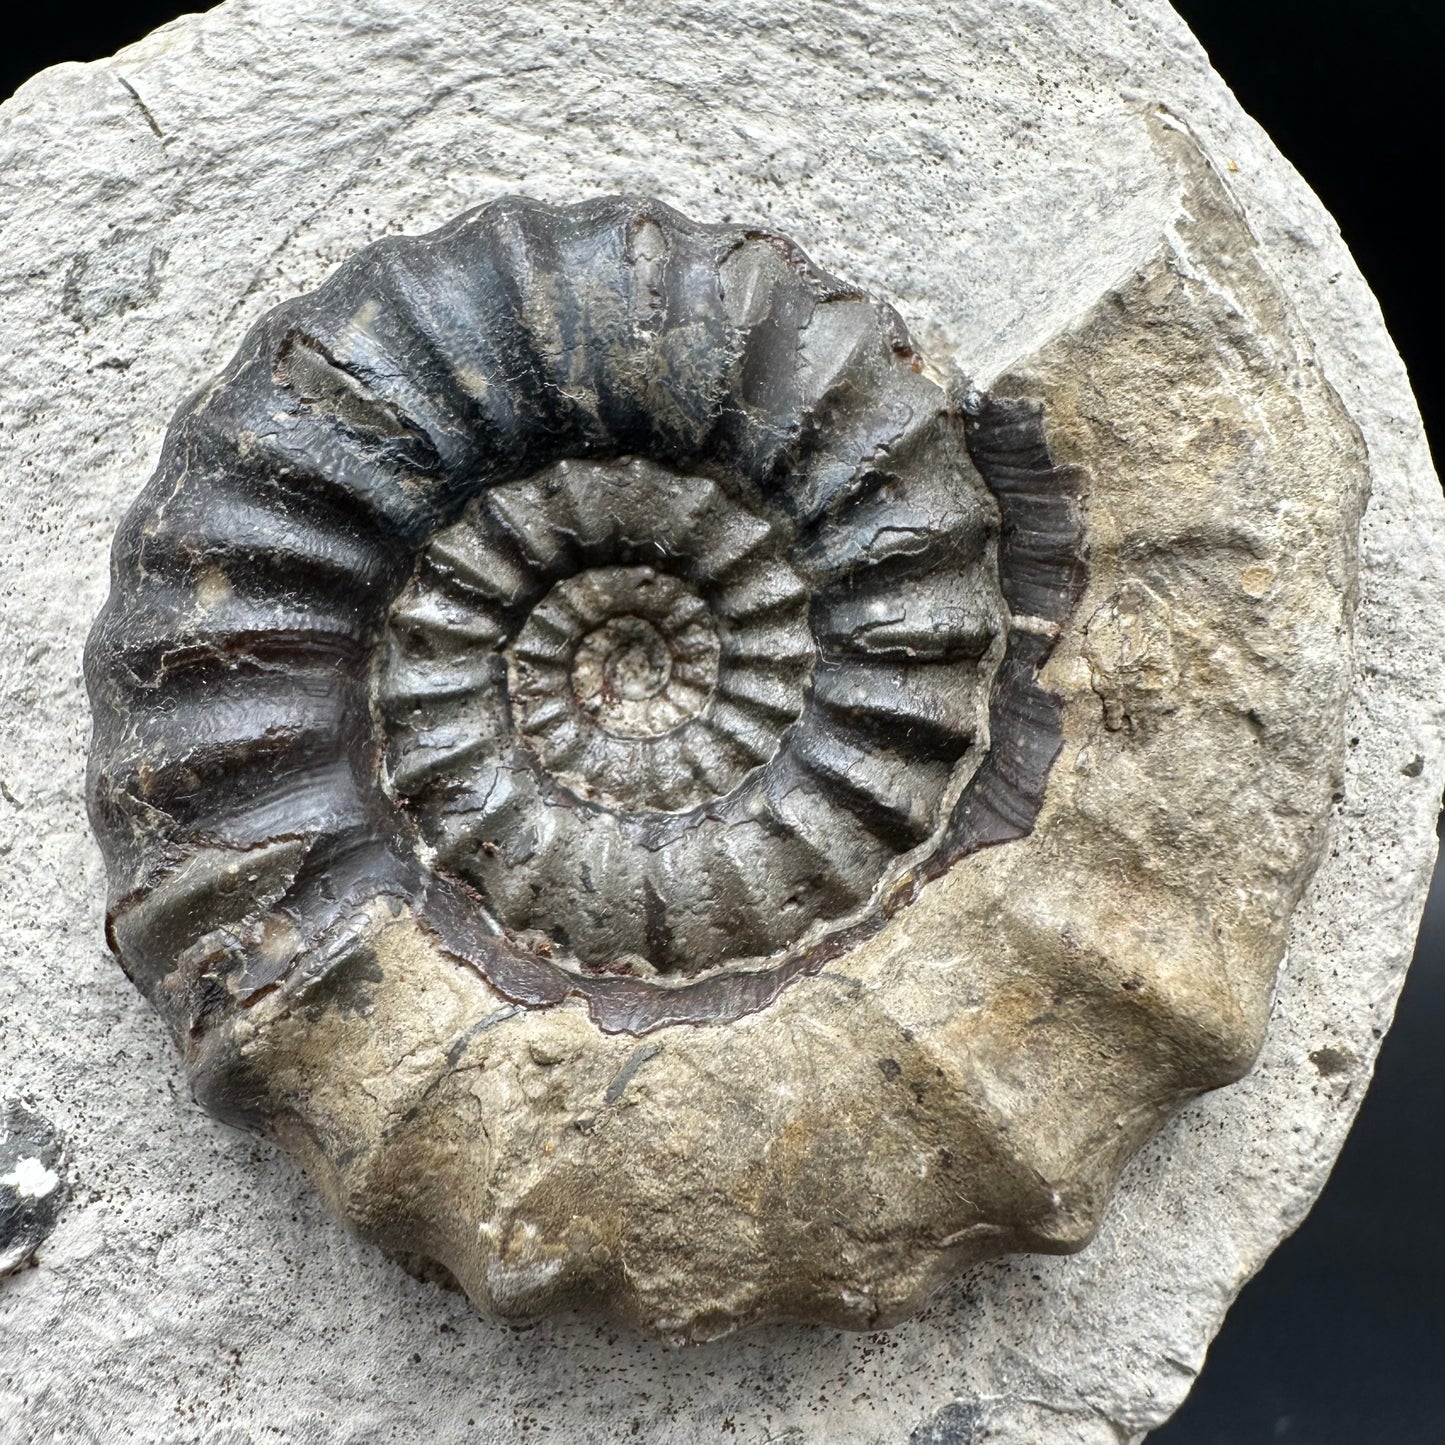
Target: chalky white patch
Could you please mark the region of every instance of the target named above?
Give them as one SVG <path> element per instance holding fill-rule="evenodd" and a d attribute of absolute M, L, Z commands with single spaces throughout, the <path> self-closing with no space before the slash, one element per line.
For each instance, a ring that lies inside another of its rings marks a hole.
<path fill-rule="evenodd" d="M 19 1161 L 9 1173 L 0 1177 L 0 1187 L 12 1189 L 19 1198 L 32 1200 L 44 1198 L 58 1188 L 61 1182 L 58 1174 L 47 1166 L 38 1158 L 27 1158 Z"/>

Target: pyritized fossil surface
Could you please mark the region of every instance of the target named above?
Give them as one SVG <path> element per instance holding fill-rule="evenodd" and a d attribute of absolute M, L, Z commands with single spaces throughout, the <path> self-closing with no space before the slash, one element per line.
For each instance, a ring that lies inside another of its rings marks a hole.
<path fill-rule="evenodd" d="M 1073 1250 L 1089 1240 L 1120 1164 L 1184 1098 L 1239 1077 L 1257 1049 L 1288 912 L 1317 859 L 1338 760 L 1362 458 L 1337 402 L 1300 361 L 1257 346 L 1239 307 L 1268 318 L 1281 305 L 1231 200 L 1167 116 L 1155 130 L 1211 234 L 1198 253 L 1184 240 L 986 393 L 925 360 L 892 309 L 820 270 L 788 239 L 732 224 L 694 224 L 654 201 L 495 202 L 429 236 L 380 242 L 259 323 L 229 368 L 180 410 L 154 477 L 116 537 L 112 592 L 86 657 L 95 721 L 89 796 L 111 877 L 110 934 L 124 965 L 173 1026 L 201 1099 L 221 1115 L 274 1129 L 352 1222 L 393 1250 L 440 1259 L 484 1308 L 509 1319 L 595 1302 L 668 1339 L 700 1339 L 769 1317 L 870 1328 L 913 1311 L 948 1273 L 1005 1249 Z M 1219 355 L 1232 347 L 1260 377 L 1253 415 L 1216 393 Z M 1284 456 L 1311 461 L 1319 489 L 1306 504 L 1284 475 Z"/>
<path fill-rule="evenodd" d="M 695 226 L 656 202 L 620 199 L 562 208 L 502 200 L 430 237 L 381 243 L 353 260 L 323 289 L 261 322 L 232 370 L 176 419 L 159 473 L 118 536 L 114 590 L 88 654 L 96 717 L 92 802 L 111 868 L 119 951 L 141 980 L 164 980 L 167 1009 L 191 1031 L 225 994 L 249 996 L 290 976 L 301 956 L 356 947 L 355 914 L 381 901 L 409 908 L 509 998 L 538 1006 L 580 993 L 603 1028 L 641 1031 L 665 1021 L 736 1018 L 869 932 L 918 885 L 979 845 L 1028 832 L 1060 741 L 1057 707 L 1035 675 L 1083 583 L 1073 472 L 1048 458 L 1036 404 L 1001 405 L 930 376 L 894 311 L 821 272 L 786 238 L 730 226 Z M 236 866 L 269 874 L 266 891 L 237 886 Z M 684 980 L 730 965 L 704 986 L 659 986 L 657 974 Z M 267 923 L 230 917 L 264 897 Z"/>

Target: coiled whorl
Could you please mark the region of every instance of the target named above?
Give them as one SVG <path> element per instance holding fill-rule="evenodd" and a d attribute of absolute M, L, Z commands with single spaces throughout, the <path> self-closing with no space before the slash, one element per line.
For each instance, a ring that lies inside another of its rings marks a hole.
<path fill-rule="evenodd" d="M 176 416 L 157 471 L 116 537 L 111 598 L 92 635 L 86 663 L 95 721 L 89 802 L 111 875 L 111 934 L 124 963 L 183 1034 L 281 983 L 318 976 L 386 913 L 407 908 L 511 999 L 538 1007 L 581 992 L 604 1029 L 721 1019 L 762 1006 L 795 974 L 839 952 L 965 851 L 1029 831 L 1059 739 L 1057 709 L 1035 676 L 1083 583 L 1070 473 L 1051 466 L 1035 408 L 947 390 L 925 367 L 894 311 L 823 273 L 785 238 L 737 227 L 696 225 L 654 201 L 612 198 L 561 208 L 509 198 L 468 214 L 431 236 L 380 241 L 257 324 L 230 367 Z"/>

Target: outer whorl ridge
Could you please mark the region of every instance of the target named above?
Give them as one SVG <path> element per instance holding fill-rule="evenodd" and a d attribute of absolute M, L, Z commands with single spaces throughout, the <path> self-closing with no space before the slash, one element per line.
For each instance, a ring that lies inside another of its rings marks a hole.
<path fill-rule="evenodd" d="M 697 226 L 653 201 L 605 200 L 564 208 L 504 199 L 423 238 L 383 240 L 346 264 L 320 289 L 265 316 L 226 371 L 176 416 L 157 472 L 116 537 L 112 593 L 86 657 L 95 722 L 89 799 L 111 875 L 111 933 L 124 964 L 183 1033 L 289 979 L 317 977 L 385 910 L 406 907 L 512 1000 L 541 1006 L 581 992 L 604 1029 L 723 1019 L 763 1006 L 791 978 L 844 949 L 965 852 L 1029 832 L 1060 737 L 1057 710 L 1036 673 L 1083 587 L 1072 473 L 1050 463 L 1036 407 L 949 394 L 928 374 L 894 312 L 821 272 L 784 238 L 728 226 Z"/>

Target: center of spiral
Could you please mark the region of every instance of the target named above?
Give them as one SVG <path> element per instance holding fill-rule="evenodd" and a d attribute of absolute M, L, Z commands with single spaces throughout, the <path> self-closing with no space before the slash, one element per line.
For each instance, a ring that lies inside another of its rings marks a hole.
<path fill-rule="evenodd" d="M 606 729 L 625 735 L 636 735 L 636 714 L 642 710 L 628 705 L 649 702 L 665 691 L 672 676 L 672 660 L 666 639 L 650 621 L 632 614 L 614 618 L 588 634 L 580 643 L 572 672 L 573 689 L 580 705 Z"/>
<path fill-rule="evenodd" d="M 547 768 L 577 794 L 642 809 L 679 800 L 693 771 L 680 760 L 690 740 L 679 731 L 704 713 L 718 685 L 721 645 L 712 610 L 694 588 L 677 576 L 648 566 L 596 566 L 562 579 L 533 607 L 510 652 L 510 692 L 518 729 Z"/>

